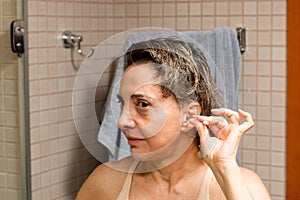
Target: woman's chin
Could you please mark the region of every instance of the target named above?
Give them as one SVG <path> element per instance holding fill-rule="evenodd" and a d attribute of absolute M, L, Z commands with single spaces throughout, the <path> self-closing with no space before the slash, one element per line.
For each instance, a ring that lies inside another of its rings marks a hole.
<path fill-rule="evenodd" d="M 132 150 L 134 151 L 131 151 L 131 155 L 135 160 L 142 161 L 149 161 L 153 160 L 153 156 L 150 155 L 153 153 L 145 152 L 139 152 L 135 150 L 136 151 Z"/>
<path fill-rule="evenodd" d="M 140 153 L 133 153 L 131 154 L 132 156 L 135 160 L 143 162 L 143 161 L 147 161 L 150 159 L 146 158 L 147 157 Z"/>
<path fill-rule="evenodd" d="M 152 161 L 156 159 L 155 152 L 142 152 L 132 151 L 131 154 L 134 159 L 140 161 Z"/>
<path fill-rule="evenodd" d="M 165 153 L 166 152 L 162 153 L 161 151 L 145 152 L 140 152 L 132 151 L 131 154 L 134 159 L 139 161 L 152 162 L 161 162 L 171 157 L 173 156 Z"/>

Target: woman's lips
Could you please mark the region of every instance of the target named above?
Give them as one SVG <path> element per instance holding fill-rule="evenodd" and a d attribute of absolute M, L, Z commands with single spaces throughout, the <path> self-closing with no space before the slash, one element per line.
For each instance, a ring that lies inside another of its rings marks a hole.
<path fill-rule="evenodd" d="M 131 146 L 137 145 L 139 142 L 143 140 L 143 139 L 135 137 L 127 136 L 126 134 L 127 141 L 128 139 L 128 144 Z"/>

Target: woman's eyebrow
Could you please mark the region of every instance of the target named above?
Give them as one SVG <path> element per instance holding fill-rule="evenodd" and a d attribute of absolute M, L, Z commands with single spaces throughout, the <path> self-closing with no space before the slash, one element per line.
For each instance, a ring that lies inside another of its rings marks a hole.
<path fill-rule="evenodd" d="M 131 97 L 131 99 L 141 98 L 141 97 L 146 98 L 153 99 L 151 100 L 155 100 L 157 99 L 148 95 L 142 94 L 132 94 Z"/>
<path fill-rule="evenodd" d="M 129 97 L 132 99 L 142 98 L 140 97 L 144 98 L 148 98 L 149 99 L 155 100 L 157 99 L 148 95 L 142 94 L 133 94 Z M 118 94 L 117 97 L 118 101 L 121 103 L 125 102 L 124 101 L 122 97 Z"/>

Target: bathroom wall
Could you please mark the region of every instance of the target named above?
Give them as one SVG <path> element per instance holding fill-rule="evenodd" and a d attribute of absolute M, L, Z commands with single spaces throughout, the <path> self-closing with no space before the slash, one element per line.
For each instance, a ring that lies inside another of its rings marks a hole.
<path fill-rule="evenodd" d="M 32 200 L 47 199 L 73 199 L 79 188 L 88 175 L 98 162 L 94 160 L 83 146 L 77 134 L 73 120 L 71 104 L 72 104 L 72 94 L 73 84 L 76 73 L 71 63 L 70 56 L 70 49 L 64 49 L 61 42 L 58 38 L 64 30 L 71 30 L 78 34 L 84 35 L 84 44 L 90 44 L 90 39 L 94 38 L 94 44 L 105 37 L 97 37 L 103 27 L 97 24 L 100 19 L 98 9 L 103 7 L 100 3 L 93 1 L 57 1 L 27 0 L 27 7 L 28 18 L 29 76 L 30 112 L 30 126 L 31 154 Z"/>
<path fill-rule="evenodd" d="M 30 102 L 32 193 L 33 199 L 73 199 L 82 182 L 94 167 L 98 164 L 83 147 L 76 133 L 72 116 L 71 99 L 73 83 L 76 73 L 71 64 L 69 49 L 64 49 L 61 42 L 58 38 L 62 31 L 69 30 L 84 36 L 84 52 L 113 34 L 129 29 L 139 27 L 163 27 L 181 31 L 188 30 L 201 30 L 210 29 L 217 26 L 229 26 L 234 28 L 242 26 L 247 28 L 247 50 L 242 56 L 241 107 L 253 114 L 256 125 L 247 135 L 243 136 L 241 147 L 242 165 L 256 171 L 261 177 L 272 195 L 272 199 L 281 200 L 285 198 L 285 127 L 286 35 L 286 0 L 256 0 L 206 1 L 186 0 L 144 1 L 132 0 L 96 1 L 77 1 L 65 0 L 59 1 L 27 0 L 28 14 Z M 107 88 L 108 80 L 102 88 Z"/>
<path fill-rule="evenodd" d="M 17 1 L 0 0 L 0 74 L 0 193 L 1 199 L 12 200 L 17 199 L 21 199 L 21 156 L 20 152 L 19 115 L 19 105 L 18 98 L 19 100 L 18 87 L 18 65 L 17 56 L 11 51 L 9 42 L 10 40 L 10 23 L 17 18 Z"/>

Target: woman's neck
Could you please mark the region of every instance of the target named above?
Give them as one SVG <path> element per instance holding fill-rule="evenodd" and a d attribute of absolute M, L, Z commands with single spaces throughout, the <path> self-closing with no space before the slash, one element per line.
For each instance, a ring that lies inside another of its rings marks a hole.
<path fill-rule="evenodd" d="M 193 143 L 184 153 L 181 157 L 168 166 L 155 171 L 149 172 L 148 176 L 149 175 L 153 178 L 155 182 L 167 182 L 171 185 L 169 186 L 175 185 L 181 180 L 190 176 L 190 175 L 194 175 L 194 173 L 200 170 L 206 166 L 205 162 L 199 156 L 199 152 L 196 145 Z"/>

